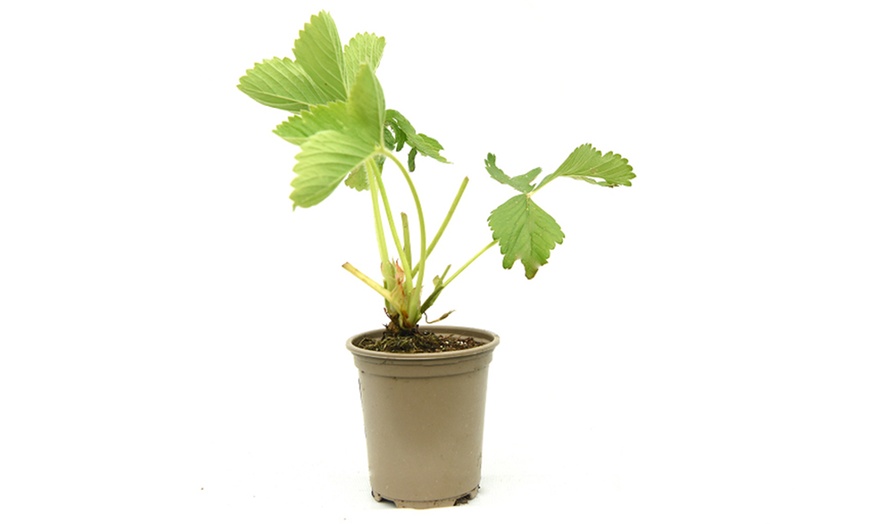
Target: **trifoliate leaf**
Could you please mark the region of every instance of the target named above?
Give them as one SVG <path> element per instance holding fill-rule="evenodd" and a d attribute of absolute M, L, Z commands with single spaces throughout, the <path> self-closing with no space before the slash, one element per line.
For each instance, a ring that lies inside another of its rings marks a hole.
<path fill-rule="evenodd" d="M 343 100 L 347 99 L 348 89 L 346 85 L 345 64 L 343 49 L 335 22 L 327 12 L 323 11 L 311 17 L 310 22 L 305 25 L 294 45 L 294 54 L 296 61 L 320 89 L 328 96 L 328 100 Z"/>
<path fill-rule="evenodd" d="M 546 264 L 551 250 L 564 239 L 564 235 L 556 220 L 538 206 L 525 193 L 513 197 L 491 212 L 488 222 L 493 234 L 493 239 L 498 241 L 503 258 L 503 268 L 510 269 L 517 260 L 521 261 L 525 269 L 525 276 L 529 279 L 534 277 L 540 266 Z"/>
<path fill-rule="evenodd" d="M 617 154 L 610 152 L 604 155 L 589 144 L 584 144 L 573 151 L 563 163 L 553 174 L 549 175 L 541 182 L 541 186 L 553 179 L 562 176 L 568 177 L 607 187 L 624 186 L 631 186 L 631 179 L 635 178 L 632 167 L 628 164 L 628 160 Z"/>
<path fill-rule="evenodd" d="M 295 206 L 309 207 L 318 203 L 327 197 L 343 179 L 349 186 L 361 191 L 368 186 L 365 172 L 361 167 L 364 160 L 372 155 L 381 142 L 380 134 L 384 128 L 384 106 L 383 95 L 379 82 L 367 64 L 362 64 L 347 102 L 340 101 L 313 107 L 285 121 L 274 130 L 277 135 L 301 147 L 301 152 L 296 156 L 298 163 L 294 169 L 298 175 L 292 182 L 294 189 L 291 195 Z"/>
<path fill-rule="evenodd" d="M 293 169 L 297 174 L 291 184 L 294 189 L 290 196 L 294 203 L 294 207 L 310 207 L 320 202 L 330 195 L 342 180 L 374 152 L 374 144 L 362 137 L 332 130 L 318 132 L 304 143 L 300 152 L 296 157 L 297 163 Z"/>
<path fill-rule="evenodd" d="M 407 118 L 397 111 L 391 109 L 386 111 L 386 124 L 392 128 L 396 135 L 397 141 L 396 150 L 399 151 L 404 143 L 406 143 L 421 154 L 435 159 L 441 162 L 447 163 L 447 160 L 441 156 L 440 152 L 443 148 L 437 140 L 431 137 L 422 134 L 418 134 Z"/>
<path fill-rule="evenodd" d="M 526 194 L 534 190 L 534 185 L 530 183 L 541 172 L 541 168 L 536 168 L 525 174 L 512 177 L 507 176 L 501 169 L 496 166 L 496 157 L 490 152 L 485 161 L 486 168 L 492 178 L 504 184 L 508 185 L 521 192 Z"/>
<path fill-rule="evenodd" d="M 385 45 L 385 39 L 370 33 L 360 33 L 351 39 L 344 49 L 345 73 L 345 83 L 351 89 L 362 64 L 366 64 L 370 67 L 372 71 L 376 71 L 382 56 Z"/>
<path fill-rule="evenodd" d="M 319 88 L 300 65 L 287 58 L 274 58 L 257 64 L 251 69 L 247 70 L 245 76 L 240 79 L 238 88 L 259 103 L 272 107 L 293 112 L 298 112 L 306 109 L 310 106 L 328 102 L 331 98 Z"/>

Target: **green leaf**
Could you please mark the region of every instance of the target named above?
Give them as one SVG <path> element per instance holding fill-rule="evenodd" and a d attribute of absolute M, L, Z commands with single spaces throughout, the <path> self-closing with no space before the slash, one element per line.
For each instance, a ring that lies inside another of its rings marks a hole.
<path fill-rule="evenodd" d="M 422 133 L 418 133 L 407 143 L 411 144 L 413 148 L 418 150 L 421 154 L 435 159 L 441 162 L 447 163 L 448 161 L 439 154 L 443 147 L 437 140 Z"/>
<path fill-rule="evenodd" d="M 558 177 L 564 176 L 607 187 L 624 186 L 631 186 L 631 180 L 636 176 L 633 172 L 632 167 L 628 164 L 628 160 L 617 154 L 610 152 L 604 155 L 589 144 L 584 144 L 573 151 L 563 163 L 553 174 L 549 175 L 541 182 L 540 187 Z"/>
<path fill-rule="evenodd" d="M 408 157 L 408 168 L 410 172 L 414 172 L 416 168 L 416 158 L 418 151 L 416 148 L 412 148 L 409 152 Z"/>
<path fill-rule="evenodd" d="M 395 134 L 396 140 L 395 145 L 395 149 L 397 152 L 401 151 L 404 146 L 406 142 L 406 137 L 404 133 L 400 128 L 396 127 L 395 130 Z"/>
<path fill-rule="evenodd" d="M 376 71 L 381 59 L 385 45 L 385 39 L 370 33 L 363 33 L 355 35 L 344 48 L 345 75 L 345 84 L 352 87 L 359 71 L 361 65 L 366 64 L 370 67 L 372 71 Z"/>
<path fill-rule="evenodd" d="M 384 108 L 383 94 L 379 82 L 367 65 L 363 65 L 347 102 L 339 101 L 323 105 L 313 106 L 308 110 L 290 118 L 275 128 L 274 132 L 280 137 L 296 145 L 301 145 L 317 133 L 329 130 L 341 131 L 367 138 L 374 144 L 379 144 L 381 139 L 379 132 L 383 130 Z"/>
<path fill-rule="evenodd" d="M 346 102 L 333 102 L 326 105 L 312 106 L 309 111 L 303 111 L 298 116 L 294 116 L 277 126 L 274 133 L 291 143 L 301 145 L 312 136 L 319 132 L 329 130 L 345 130 L 349 124 L 349 116 Z"/>
<path fill-rule="evenodd" d="M 294 189 L 290 196 L 294 203 L 294 207 L 310 207 L 320 202 L 330 195 L 343 179 L 374 152 L 374 145 L 363 137 L 332 130 L 318 132 L 303 144 L 300 153 L 296 155 L 297 163 L 293 169 L 297 174 L 291 184 Z"/>
<path fill-rule="evenodd" d="M 363 191 L 369 189 L 367 172 L 364 164 L 361 164 L 354 168 L 354 169 L 345 180 L 345 185 L 358 191 Z M 375 160 L 379 171 L 383 172 L 385 161 L 385 157 L 378 155 Z"/>
<path fill-rule="evenodd" d="M 337 102 L 313 107 L 285 121 L 274 130 L 277 135 L 301 147 L 295 170 L 298 176 L 292 182 L 294 189 L 291 195 L 295 206 L 309 207 L 323 201 L 343 179 L 348 186 L 361 190 L 367 188 L 368 184 L 362 165 L 363 161 L 372 154 L 381 143 L 381 133 L 384 128 L 384 104 L 383 95 L 379 82 L 368 65 L 362 64 L 347 102 Z"/>
<path fill-rule="evenodd" d="M 493 239 L 499 243 L 501 252 L 504 256 L 503 267 L 509 270 L 517 260 L 521 261 L 525 269 L 525 276 L 529 279 L 534 277 L 540 266 L 546 264 L 550 253 L 555 246 L 562 243 L 564 235 L 556 220 L 538 206 L 525 193 L 513 197 L 491 212 L 488 222 L 493 234 Z"/>
<path fill-rule="evenodd" d="M 390 150 L 394 150 L 397 144 L 397 140 L 392 131 L 388 127 L 384 127 L 384 143 L 386 148 Z"/>
<path fill-rule="evenodd" d="M 368 189 L 368 182 L 367 173 L 364 165 L 357 165 L 345 180 L 345 185 L 358 191 L 363 191 Z"/>
<path fill-rule="evenodd" d="M 413 126 L 402 114 L 395 110 L 390 109 L 386 111 L 386 125 L 390 126 L 396 134 L 397 141 L 396 150 L 399 151 L 405 142 L 414 149 L 417 149 L 419 153 L 437 160 L 441 162 L 447 163 L 447 160 L 441 156 L 440 152 L 443 148 L 437 140 L 423 134 L 418 134 Z"/>
<path fill-rule="evenodd" d="M 297 113 L 313 106 L 347 99 L 349 90 L 346 77 L 345 58 L 335 23 L 328 13 L 322 12 L 311 19 L 300 32 L 294 47 L 295 61 L 288 58 L 274 58 L 257 64 L 240 79 L 239 88 L 255 100 L 265 105 Z M 366 49 L 359 49 L 353 53 L 363 53 Z M 362 43 L 354 45 L 355 49 L 361 47 Z"/>
<path fill-rule="evenodd" d="M 366 64 L 362 64 L 353 85 L 347 105 L 348 113 L 352 119 L 355 133 L 363 136 L 374 144 L 379 145 L 384 141 L 382 136 L 385 118 L 385 106 L 382 88 L 372 68 Z"/>
<path fill-rule="evenodd" d="M 310 22 L 305 25 L 294 45 L 294 54 L 296 61 L 307 73 L 314 83 L 328 96 L 328 100 L 346 100 L 348 91 L 346 84 L 344 54 L 337 28 L 333 19 L 327 12 L 323 11 L 311 17 Z"/>
<path fill-rule="evenodd" d="M 328 102 L 329 98 L 313 81 L 301 66 L 288 58 L 274 58 L 254 65 L 252 69 L 247 70 L 245 75 L 240 79 L 238 88 L 259 103 L 272 107 L 293 112 L 298 112 L 306 109 L 310 106 Z"/>
<path fill-rule="evenodd" d="M 512 177 L 507 176 L 501 169 L 496 166 L 496 157 L 490 152 L 485 161 L 486 168 L 492 178 L 504 184 L 508 185 L 521 192 L 527 194 L 534 190 L 535 186 L 531 182 L 541 172 L 541 168 L 536 168 L 525 174 Z"/>

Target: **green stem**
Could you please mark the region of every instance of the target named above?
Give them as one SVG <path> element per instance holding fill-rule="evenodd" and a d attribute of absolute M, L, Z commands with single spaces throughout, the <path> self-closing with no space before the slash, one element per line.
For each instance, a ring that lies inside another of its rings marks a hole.
<path fill-rule="evenodd" d="M 448 279 L 445 280 L 446 275 L 450 268 L 449 265 L 439 279 L 436 279 L 436 288 L 430 295 L 423 304 L 421 311 L 424 312 L 435 302 L 442 291 L 448 285 L 460 274 L 485 252 L 497 244 L 497 241 L 494 240 L 479 251 L 461 267 Z"/>
<path fill-rule="evenodd" d="M 407 259 L 409 263 L 412 261 L 411 248 L 411 244 L 409 226 L 408 217 L 406 213 L 402 212 L 401 215 L 403 234 L 403 250 Z"/>
<path fill-rule="evenodd" d="M 363 282 L 382 296 L 395 308 L 399 311 L 400 305 L 394 303 L 391 295 L 388 290 L 366 275 L 360 271 L 348 262 L 347 262 L 341 266 Z"/>
<path fill-rule="evenodd" d="M 426 252 L 426 258 L 428 258 L 431 254 L 447 227 L 451 219 L 466 188 L 469 181 L 468 177 L 465 177 L 440 227 L 428 248 Z M 411 276 L 416 275 L 419 267 L 419 263 L 414 269 Z"/>
<path fill-rule="evenodd" d="M 418 266 L 417 282 L 412 291 L 417 295 L 411 299 L 411 306 L 414 310 L 409 312 L 412 318 L 416 318 L 419 314 L 418 309 L 419 299 L 424 279 L 425 266 L 427 254 L 426 227 L 421 203 L 414 184 L 409 173 L 402 162 L 400 161 L 388 150 L 381 148 L 379 153 L 390 159 L 398 166 L 404 177 L 408 185 L 414 201 L 417 213 L 420 230 L 420 259 Z M 405 267 L 410 279 L 413 278 L 413 269 L 409 265 Z"/>
<path fill-rule="evenodd" d="M 486 246 L 477 253 L 455 272 L 447 280 L 443 282 L 443 286 L 445 287 L 451 282 L 470 265 L 485 252 L 497 244 L 497 240 L 494 240 Z"/>
<path fill-rule="evenodd" d="M 550 174 L 543 179 L 531 192 L 527 193 L 527 196 L 530 198 L 541 189 L 554 180 L 560 177 L 554 174 Z"/>
<path fill-rule="evenodd" d="M 411 266 L 410 261 L 406 255 L 401 242 L 391 209 L 385 187 L 383 186 L 380 174 L 376 175 L 381 201 L 383 202 L 384 212 L 386 216 L 392 237 L 399 255 L 402 268 L 406 275 L 410 275 Z M 411 288 L 410 278 L 406 278 L 404 284 L 405 294 L 410 296 Z"/>
<path fill-rule="evenodd" d="M 379 254 L 382 264 L 390 264 L 389 255 L 387 250 L 378 196 L 379 192 L 380 180 L 377 164 L 373 157 L 371 157 L 365 160 L 365 165 L 372 201 L 372 205 L 375 223 L 376 234 L 379 250 Z"/>

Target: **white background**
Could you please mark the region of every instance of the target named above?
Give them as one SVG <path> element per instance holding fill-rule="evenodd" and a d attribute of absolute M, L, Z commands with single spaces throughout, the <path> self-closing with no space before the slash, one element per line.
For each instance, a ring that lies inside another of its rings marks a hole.
<path fill-rule="evenodd" d="M 0 522 L 462 522 L 507 516 L 581 522 L 868 522 L 870 516 L 870 386 L 868 280 L 868 18 L 855 2 L 492 2 L 288 2 L 16 2 L 0 8 L 0 251 Z M 459 264 L 489 240 L 485 216 L 511 192 L 488 179 L 482 161 L 490 150 L 510 175 L 540 166 L 550 173 L 574 147 L 586 142 L 626 155 L 638 176 L 633 187 L 612 190 L 564 180 L 541 192 L 539 203 L 560 221 L 567 238 L 531 283 L 518 270 L 504 271 L 492 250 L 443 293 L 436 310 L 457 309 L 450 322 L 493 330 L 503 338 L 491 368 L 481 496 L 465 507 L 426 511 L 398 510 L 370 499 L 355 370 L 344 339 L 382 324 L 381 299 L 339 267 L 346 260 L 371 273 L 376 256 L 366 198 L 342 187 L 321 207 L 292 211 L 288 198 L 295 148 L 269 133 L 285 114 L 255 103 L 236 89 L 238 78 L 259 59 L 290 55 L 296 32 L 319 9 L 330 10 L 345 41 L 361 30 L 388 38 L 379 74 L 388 104 L 445 145 L 450 167 L 419 160 L 417 177 L 435 225 L 463 176 L 472 178 L 464 202 L 433 265 Z"/>

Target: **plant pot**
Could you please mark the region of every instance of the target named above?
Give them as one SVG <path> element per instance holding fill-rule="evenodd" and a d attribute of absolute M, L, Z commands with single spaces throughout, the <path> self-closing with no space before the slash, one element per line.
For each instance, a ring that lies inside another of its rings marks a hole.
<path fill-rule="evenodd" d="M 354 336 L 346 342 L 359 371 L 359 382 L 367 444 L 372 495 L 375 499 L 392 501 L 397 507 L 427 508 L 451 506 L 476 497 L 480 482 L 485 401 L 488 366 L 499 339 L 497 335 L 483 330 L 453 327 L 433 327 L 426 329 L 437 333 L 474 337 L 485 344 L 471 349 L 437 353 L 399 354 L 372 351 L 358 348 L 355 343 L 365 337 L 379 338 L 383 330 L 372 331 Z"/>

